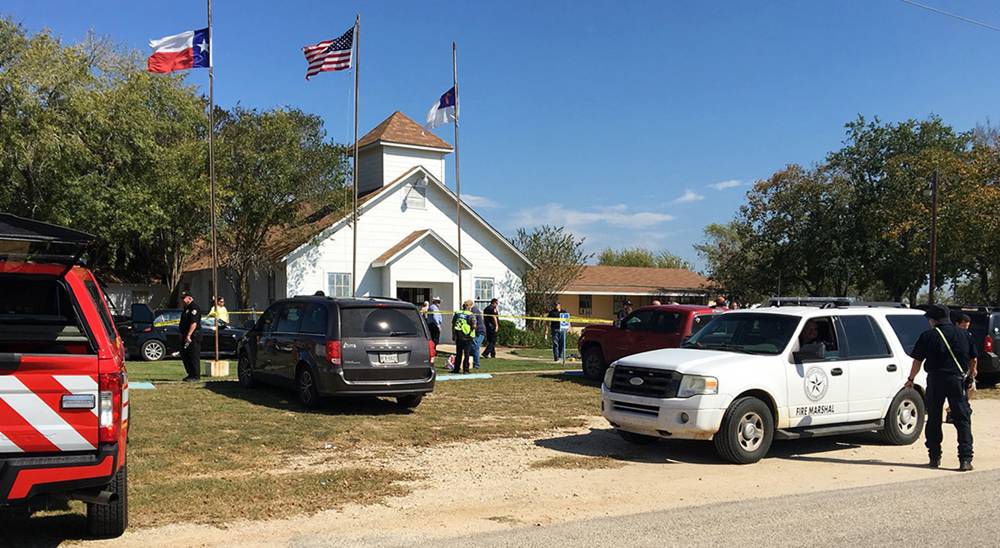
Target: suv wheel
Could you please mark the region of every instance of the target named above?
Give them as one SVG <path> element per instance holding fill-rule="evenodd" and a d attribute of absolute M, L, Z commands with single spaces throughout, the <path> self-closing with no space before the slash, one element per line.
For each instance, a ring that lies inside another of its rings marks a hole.
<path fill-rule="evenodd" d="M 772 413 L 764 402 L 754 397 L 744 397 L 733 402 L 724 416 L 720 429 L 713 438 L 716 451 L 724 459 L 735 464 L 747 464 L 759 461 L 768 451 L 773 440 L 774 426 Z"/>
<path fill-rule="evenodd" d="M 616 429 L 616 431 L 622 439 L 629 443 L 636 445 L 647 445 L 657 440 L 658 438 L 649 435 L 639 434 L 619 429 Z"/>
<path fill-rule="evenodd" d="M 909 388 L 900 391 L 890 405 L 885 418 L 885 426 L 880 435 L 885 442 L 895 445 L 909 445 L 918 440 L 922 432 L 925 418 L 925 407 L 923 399 L 916 390 Z"/>
<path fill-rule="evenodd" d="M 405 409 L 415 409 L 422 401 L 424 395 L 408 395 L 406 396 L 400 396 L 396 398 L 397 404 L 401 407 Z"/>
<path fill-rule="evenodd" d="M 158 361 L 162 359 L 166 353 L 166 348 L 164 343 L 157 339 L 150 339 L 143 343 L 140 349 L 140 355 L 144 361 Z"/>
<path fill-rule="evenodd" d="M 238 360 L 237 371 L 239 383 L 246 388 L 252 388 L 255 383 L 252 370 L 252 362 L 247 352 L 243 352 Z"/>
<path fill-rule="evenodd" d="M 582 356 L 582 368 L 584 376 L 589 379 L 596 381 L 600 381 L 603 377 L 606 368 L 604 362 L 602 353 L 599 347 L 591 346 L 584 349 Z"/>
<path fill-rule="evenodd" d="M 127 466 L 122 466 L 114 476 L 111 483 L 107 486 L 107 490 L 117 495 L 117 501 L 106 505 L 87 503 L 87 514 L 88 530 L 91 535 L 100 538 L 113 538 L 121 536 L 127 528 L 128 514 Z"/>
<path fill-rule="evenodd" d="M 302 365 L 299 369 L 296 379 L 296 389 L 299 401 L 305 408 L 315 408 L 319 403 L 319 398 L 318 390 L 314 376 L 308 366 Z"/>

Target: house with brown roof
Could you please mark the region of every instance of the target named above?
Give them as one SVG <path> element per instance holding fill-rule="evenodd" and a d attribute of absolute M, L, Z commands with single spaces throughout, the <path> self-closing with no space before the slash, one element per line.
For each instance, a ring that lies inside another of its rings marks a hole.
<path fill-rule="evenodd" d="M 350 296 L 355 287 L 359 296 L 390 296 L 417 303 L 441 297 L 441 310 L 454 310 L 463 299 L 472 298 L 483 307 L 495 296 L 507 313 L 522 314 L 525 306 L 519 283 L 531 262 L 481 216 L 463 201 L 461 220 L 462 239 L 461 268 L 463 295 L 458 294 L 457 196 L 446 185 L 445 157 L 454 148 L 398 110 L 359 140 L 358 184 L 359 194 L 357 249 L 357 280 L 352 280 L 352 229 L 350 213 L 315 206 L 304 212 L 296 221 L 269 233 L 265 253 L 272 263 L 261 266 L 259 279 L 252 281 L 249 301 L 258 311 L 279 298 L 323 291 L 330 296 Z M 184 285 L 188 286 L 198 302 L 207 303 L 211 294 L 209 254 L 201 252 L 185 265 Z M 222 296 L 235 303 L 233 291 L 227 282 L 221 289 Z"/>
<path fill-rule="evenodd" d="M 712 289 L 708 280 L 697 273 L 684 269 L 608 266 L 584 266 L 580 275 L 560 293 L 560 305 L 571 314 L 612 320 L 626 301 L 631 301 L 634 307 L 647 305 L 657 299 L 663 304 L 674 302 L 681 304 L 708 304 Z"/>

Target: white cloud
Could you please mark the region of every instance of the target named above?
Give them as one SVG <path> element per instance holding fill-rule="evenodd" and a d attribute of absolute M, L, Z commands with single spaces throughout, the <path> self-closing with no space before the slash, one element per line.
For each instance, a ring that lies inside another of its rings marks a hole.
<path fill-rule="evenodd" d="M 731 179 L 708 185 L 709 187 L 714 189 L 720 191 L 741 186 L 743 185 L 743 181 L 736 179 Z"/>
<path fill-rule="evenodd" d="M 702 200 L 706 197 L 696 193 L 692 190 L 688 189 L 683 195 L 679 197 L 672 201 L 672 203 L 690 203 Z"/>
<path fill-rule="evenodd" d="M 482 196 L 470 194 L 463 194 L 462 199 L 465 203 L 474 208 L 485 209 L 489 209 L 499 207 L 499 204 L 492 199 Z"/>
<path fill-rule="evenodd" d="M 612 227 L 633 229 L 646 227 L 674 220 L 673 216 L 668 214 L 650 211 L 634 211 L 624 204 L 596 208 L 586 211 L 567 208 L 560 204 L 551 203 L 546 205 L 524 209 L 518 212 L 512 221 L 515 226 L 535 226 L 545 224 L 563 226 L 571 230 L 601 224 Z"/>

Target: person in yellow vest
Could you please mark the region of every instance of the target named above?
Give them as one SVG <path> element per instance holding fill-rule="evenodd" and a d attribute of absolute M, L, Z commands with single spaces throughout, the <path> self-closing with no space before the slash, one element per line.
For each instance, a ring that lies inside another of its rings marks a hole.
<path fill-rule="evenodd" d="M 229 314 L 225 304 L 224 298 L 218 297 L 214 305 L 209 312 L 208 317 L 213 317 L 227 324 L 230 324 Z"/>
<path fill-rule="evenodd" d="M 453 337 L 456 349 L 454 360 L 454 374 L 470 373 L 470 360 L 472 356 L 472 347 L 476 330 L 476 316 L 471 313 L 473 301 L 467 300 L 462 303 L 462 308 L 454 314 L 452 322 Z"/>

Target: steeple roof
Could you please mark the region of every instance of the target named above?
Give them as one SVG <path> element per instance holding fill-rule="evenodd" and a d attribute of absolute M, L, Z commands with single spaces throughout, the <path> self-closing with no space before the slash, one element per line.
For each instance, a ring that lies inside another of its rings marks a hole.
<path fill-rule="evenodd" d="M 396 111 L 359 140 L 358 145 L 359 149 L 379 142 L 418 146 L 433 148 L 449 151 L 453 150 L 452 146 L 421 126 L 416 122 L 399 111 Z"/>

